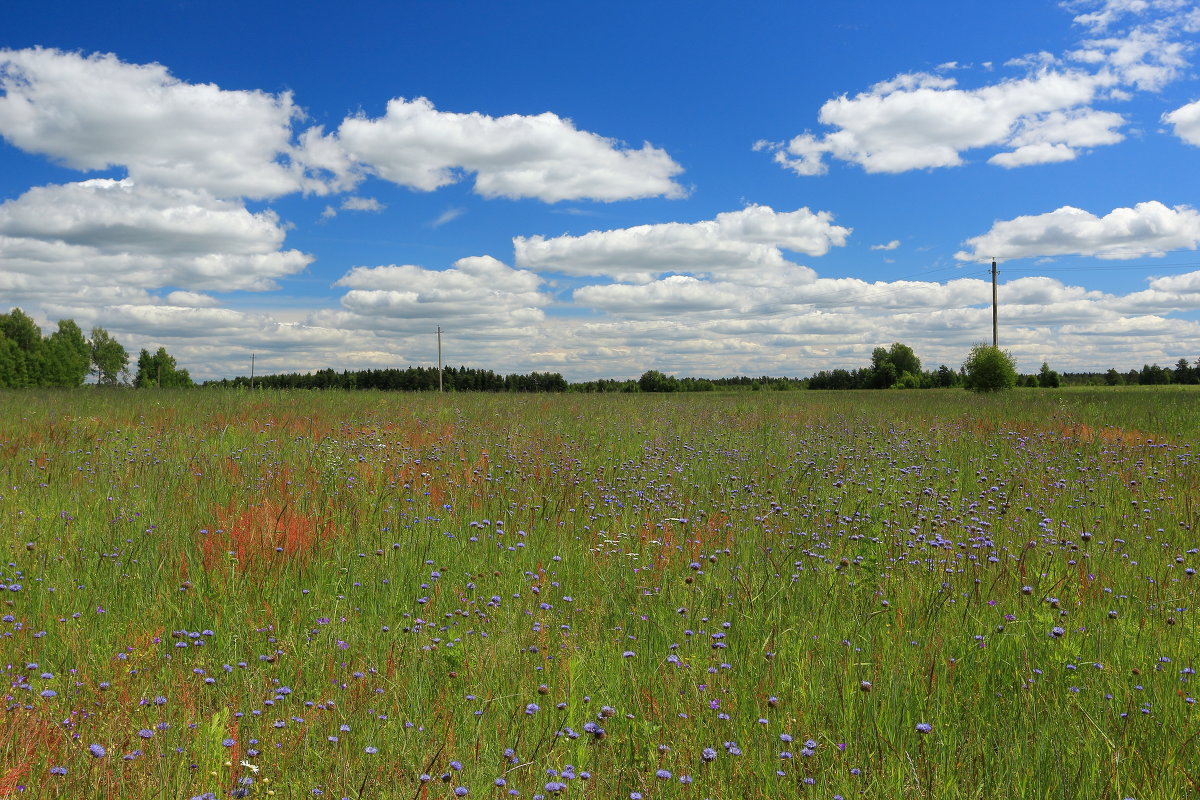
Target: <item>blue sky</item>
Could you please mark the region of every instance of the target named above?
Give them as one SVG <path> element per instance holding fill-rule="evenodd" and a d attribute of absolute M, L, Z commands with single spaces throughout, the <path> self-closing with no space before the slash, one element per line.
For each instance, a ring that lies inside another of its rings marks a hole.
<path fill-rule="evenodd" d="M 0 34 L 0 309 L 20 305 L 48 330 L 61 317 L 105 327 L 133 350 L 164 346 L 198 378 L 245 374 L 253 352 L 259 372 L 432 364 L 440 325 L 447 361 L 504 371 L 558 371 L 572 379 L 632 377 L 652 368 L 681 375 L 806 375 L 820 369 L 863 366 L 873 347 L 903 340 L 931 367 L 960 364 L 973 343 L 991 339 L 989 258 L 1000 259 L 1001 342 L 1028 372 L 1045 360 L 1059 370 L 1124 369 L 1200 356 L 1200 214 L 1194 209 L 1200 151 L 1200 86 L 1196 65 L 1200 9 L 1180 0 L 976 3 L 559 3 L 355 3 L 332 14 L 324 3 L 39 3 L 15 1 Z"/>

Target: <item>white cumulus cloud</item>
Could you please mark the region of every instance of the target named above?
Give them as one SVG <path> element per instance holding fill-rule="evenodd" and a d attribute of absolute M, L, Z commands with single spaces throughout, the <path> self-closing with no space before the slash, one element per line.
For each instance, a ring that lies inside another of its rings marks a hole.
<path fill-rule="evenodd" d="M 474 173 L 474 191 L 485 197 L 534 198 L 549 202 L 584 199 L 608 201 L 661 196 L 680 197 L 684 190 L 672 179 L 683 170 L 665 151 L 647 144 L 635 150 L 608 138 L 576 128 L 571 121 L 552 113 L 493 117 L 479 113 L 440 112 L 427 98 L 389 100 L 384 116 L 372 119 L 362 115 L 346 118 L 333 134 L 311 129 L 302 139 L 306 163 L 324 168 L 345 180 L 358 170 L 413 189 L 431 191 L 462 180 L 464 173 Z"/>
<path fill-rule="evenodd" d="M 1176 136 L 1188 144 L 1200 146 L 1200 99 L 1176 109 L 1163 115 L 1163 121 L 1171 125 Z"/>
<path fill-rule="evenodd" d="M 95 179 L 82 182 L 32 188 L 17 198 L 0 204 L 0 289 L 33 291 L 74 290 L 81 280 L 94 287 L 113 286 L 146 288 L 175 287 L 190 290 L 264 290 L 276 288 L 276 280 L 303 270 L 313 258 L 296 250 L 282 250 L 285 228 L 273 211 L 251 212 L 238 202 L 216 198 L 204 191 L 139 185 L 130 180 Z"/>
<path fill-rule="evenodd" d="M 287 163 L 294 120 L 300 113 L 289 94 L 224 90 L 212 84 L 190 84 L 176 79 L 162 64 L 126 64 L 112 54 L 84 55 L 52 49 L 34 48 L 21 50 L 0 50 L 0 135 L 24 151 L 41 154 L 74 169 L 89 171 L 123 166 L 135 181 L 166 187 L 202 189 L 219 196 L 274 197 L 300 189 L 300 174 Z"/>
<path fill-rule="evenodd" d="M 793 279 L 811 280 L 811 272 L 786 260 L 783 249 L 815 256 L 824 255 L 832 246 L 843 246 L 851 229 L 833 224 L 831 214 L 802 208 L 792 212 L 776 212 L 768 206 L 753 205 L 739 211 L 719 213 L 714 219 L 691 223 L 667 223 L 593 232 L 580 236 L 562 236 L 548 239 L 541 236 L 513 238 L 516 265 L 537 270 L 550 270 L 578 276 L 605 276 L 644 283 L 663 273 L 683 273 L 722 276 L 738 275 L 740 279 L 752 281 L 778 274 L 782 270 L 791 271 Z"/>
<path fill-rule="evenodd" d="M 1072 254 L 1112 259 L 1160 255 L 1172 250 L 1196 248 L 1200 240 L 1200 213 L 1187 206 L 1168 207 L 1156 200 L 1136 204 L 1133 208 L 1116 208 L 1101 218 L 1080 208 L 1065 206 L 1046 214 L 1022 216 L 1009 220 L 996 221 L 987 233 L 966 240 L 967 249 L 955 253 L 959 260 L 1005 259 Z"/>
<path fill-rule="evenodd" d="M 498 329 L 540 321 L 545 316 L 541 308 L 551 301 L 541 290 L 542 279 L 533 272 L 512 268 L 489 256 L 460 258 L 450 269 L 434 270 L 412 265 L 393 265 L 370 267 L 355 267 L 333 285 L 351 289 L 341 297 L 342 312 L 322 312 L 313 318 L 323 324 L 353 328 L 361 327 L 405 329 L 429 327 L 432 320 L 455 325 L 458 329 L 494 327 Z"/>
<path fill-rule="evenodd" d="M 776 163 L 801 175 L 820 175 L 828 171 L 827 157 L 857 165 L 873 174 L 961 166 L 972 151 L 995 150 L 986 160 L 993 165 L 1009 168 L 1073 160 L 1086 149 L 1122 142 L 1127 119 L 1117 112 L 1095 107 L 1099 102 L 1129 99 L 1131 91 L 1156 91 L 1185 73 L 1193 46 L 1184 36 L 1200 26 L 1200 13 L 1177 0 L 1111 0 L 1105 3 L 1072 3 L 1067 6 L 1081 12 L 1074 19 L 1092 34 L 1060 57 L 1042 52 L 1010 60 L 1006 66 L 1025 69 L 1025 74 L 974 88 L 962 88 L 954 78 L 930 73 L 901 74 L 859 93 L 830 99 L 818 110 L 818 122 L 831 129 L 825 133 L 805 132 L 786 141 L 759 141 L 754 149 L 773 152 Z M 1145 21 L 1123 30 L 1111 31 L 1111 26 L 1131 15 Z"/>

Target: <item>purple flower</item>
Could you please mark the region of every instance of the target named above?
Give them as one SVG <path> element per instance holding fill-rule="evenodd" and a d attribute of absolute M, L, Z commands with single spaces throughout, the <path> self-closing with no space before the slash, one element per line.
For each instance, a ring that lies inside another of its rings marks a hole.
<path fill-rule="evenodd" d="M 928 723 L 919 723 L 915 725 L 915 730 L 919 733 L 924 734 L 929 734 L 932 730 L 932 725 Z"/>
<path fill-rule="evenodd" d="M 664 769 L 658 769 L 655 774 L 658 779 L 664 780 L 668 780 L 673 776 L 668 770 Z"/>
<path fill-rule="evenodd" d="M 452 791 L 456 797 L 463 797 L 467 795 L 469 791 L 468 787 L 464 786 L 458 786 Z"/>
<path fill-rule="evenodd" d="M 51 766 L 48 772 L 52 775 L 67 775 L 67 768 L 60 766 Z"/>
<path fill-rule="evenodd" d="M 715 760 L 717 756 L 717 752 L 712 748 L 704 748 L 701 754 L 702 760 L 706 762 L 710 762 Z"/>
<path fill-rule="evenodd" d="M 93 744 L 89 745 L 88 752 L 95 758 L 102 758 L 106 756 L 106 750 L 99 744 Z"/>

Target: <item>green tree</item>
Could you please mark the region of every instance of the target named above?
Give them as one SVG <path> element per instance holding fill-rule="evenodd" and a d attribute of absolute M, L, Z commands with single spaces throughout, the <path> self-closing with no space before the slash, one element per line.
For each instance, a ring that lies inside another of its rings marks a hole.
<path fill-rule="evenodd" d="M 94 371 L 97 375 L 98 384 L 108 386 L 115 386 L 119 384 L 122 374 L 126 371 L 129 360 L 129 355 L 123 346 L 118 342 L 104 329 L 98 326 L 93 328 L 90 341 L 91 353 L 91 361 Z"/>
<path fill-rule="evenodd" d="M 1125 381 L 1125 377 L 1114 368 L 1109 368 L 1104 377 L 1106 385 L 1113 386 L 1123 385 Z"/>
<path fill-rule="evenodd" d="M 921 363 L 911 348 L 896 341 L 890 348 L 876 347 L 872 353 L 872 362 L 868 384 L 872 388 L 889 388 L 896 386 L 903 388 L 911 388 L 920 386 L 921 370 Z"/>
<path fill-rule="evenodd" d="M 934 386 L 942 388 L 950 388 L 960 385 L 960 377 L 959 373 L 945 365 L 940 365 L 936 373 L 934 373 Z"/>
<path fill-rule="evenodd" d="M 1171 371 L 1156 364 L 1151 365 L 1144 365 L 1138 376 L 1138 382 L 1143 385 L 1163 385 L 1170 384 L 1172 379 Z"/>
<path fill-rule="evenodd" d="M 164 347 L 160 347 L 153 355 L 145 349 L 140 350 L 137 372 L 134 381 L 134 386 L 138 388 L 156 387 L 163 388 L 189 388 L 194 385 L 186 369 L 178 368 L 174 357 L 170 356 Z"/>
<path fill-rule="evenodd" d="M 969 389 L 979 392 L 1001 391 L 1013 388 L 1017 382 L 1017 374 L 1014 359 L 1009 353 L 993 346 L 978 344 L 973 347 L 963 366 L 965 376 L 964 385 Z"/>
<path fill-rule="evenodd" d="M 37 385 L 41 378 L 43 356 L 41 331 L 35 322 L 18 307 L 7 314 L 0 314 L 0 339 L 9 344 L 2 346 L 5 352 L 0 355 L 0 383 L 10 388 L 23 388 Z"/>
<path fill-rule="evenodd" d="M 675 392 L 679 387 L 679 383 L 678 379 L 672 376 L 668 376 L 661 372 L 656 370 L 649 370 L 642 375 L 637 382 L 642 392 Z"/>
<path fill-rule="evenodd" d="M 921 361 L 909 346 L 896 342 L 891 345 L 888 352 L 889 359 L 896 369 L 898 376 L 903 377 L 906 373 L 918 378 L 921 374 Z"/>
<path fill-rule="evenodd" d="M 91 351 L 82 331 L 74 320 L 59 320 L 58 330 L 47 339 L 43 350 L 44 354 L 41 383 L 46 385 L 68 387 L 76 387 L 82 385 L 90 369 Z"/>
<path fill-rule="evenodd" d="M 1186 358 L 1180 358 L 1178 361 L 1174 370 L 1173 382 L 1177 384 L 1193 384 L 1200 383 L 1200 376 L 1189 364 Z"/>
<path fill-rule="evenodd" d="M 9 339 L 15 342 L 22 351 L 32 354 L 37 350 L 41 343 L 42 337 L 40 329 L 34 321 L 17 306 L 8 314 L 0 315 L 0 331 Z"/>
<path fill-rule="evenodd" d="M 1038 385 L 1042 388 L 1059 388 L 1061 385 L 1061 379 L 1059 375 L 1056 371 L 1050 369 L 1048 362 L 1043 362 L 1038 375 Z"/>
<path fill-rule="evenodd" d="M 26 364 L 24 355 L 16 343 L 0 332 L 0 388 L 18 388 L 26 385 Z"/>

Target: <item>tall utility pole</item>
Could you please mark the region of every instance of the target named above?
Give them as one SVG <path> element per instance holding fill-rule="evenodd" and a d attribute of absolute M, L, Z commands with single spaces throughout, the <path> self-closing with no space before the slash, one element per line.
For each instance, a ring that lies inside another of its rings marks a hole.
<path fill-rule="evenodd" d="M 993 258 L 991 265 L 992 293 L 992 317 L 993 339 L 993 347 L 998 347 L 998 318 L 997 295 L 997 264 L 995 259 Z"/>
<path fill-rule="evenodd" d="M 438 366 L 439 376 L 439 393 L 443 392 L 443 375 L 442 360 L 441 337 L 441 330 L 439 325 L 437 329 Z"/>
<path fill-rule="evenodd" d="M 253 389 L 254 384 L 255 364 L 255 354 L 252 353 L 251 360 L 250 385 L 250 389 Z"/>

